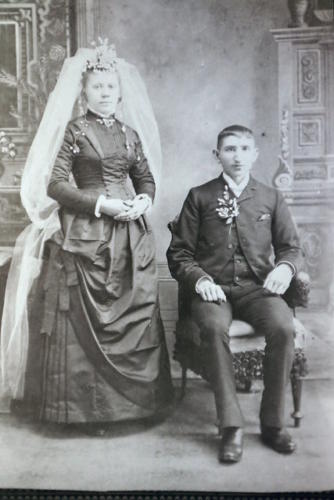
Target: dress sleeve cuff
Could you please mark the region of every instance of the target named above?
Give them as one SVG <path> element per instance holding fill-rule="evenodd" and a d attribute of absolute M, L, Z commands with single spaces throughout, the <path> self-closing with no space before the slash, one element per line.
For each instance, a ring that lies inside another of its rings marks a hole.
<path fill-rule="evenodd" d="M 288 265 L 291 269 L 293 274 L 292 276 L 295 276 L 296 274 L 296 269 L 295 267 L 291 262 L 287 261 L 281 261 L 277 263 L 276 267 L 277 267 L 282 264 L 284 264 Z"/>
<path fill-rule="evenodd" d="M 213 280 L 210 276 L 206 275 L 198 279 L 195 285 L 195 289 L 196 293 L 199 293 L 199 285 L 202 281 L 206 280 L 210 280 L 208 281 L 213 282 Z"/>
<path fill-rule="evenodd" d="M 101 213 L 100 210 L 102 202 L 105 200 L 105 197 L 102 193 L 98 198 L 95 207 L 95 211 L 94 213 L 97 218 L 99 218 L 101 217 Z"/>

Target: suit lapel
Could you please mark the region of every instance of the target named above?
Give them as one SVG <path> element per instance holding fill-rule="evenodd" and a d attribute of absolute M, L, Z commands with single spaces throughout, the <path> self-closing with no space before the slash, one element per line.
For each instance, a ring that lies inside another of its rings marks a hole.
<path fill-rule="evenodd" d="M 253 198 L 256 192 L 256 182 L 251 176 L 246 187 L 237 200 L 239 204 L 248 199 Z"/>

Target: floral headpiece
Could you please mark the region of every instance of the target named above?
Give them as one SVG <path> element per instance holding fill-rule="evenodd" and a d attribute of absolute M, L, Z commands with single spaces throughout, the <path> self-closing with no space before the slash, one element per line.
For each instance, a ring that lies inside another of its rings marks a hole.
<path fill-rule="evenodd" d="M 88 60 L 87 61 L 85 70 L 94 72 L 116 70 L 116 60 L 117 58 L 115 46 L 113 44 L 109 45 L 107 38 L 103 39 L 99 37 L 97 44 L 95 41 L 91 43 L 95 52 L 96 56 L 94 61 Z"/>

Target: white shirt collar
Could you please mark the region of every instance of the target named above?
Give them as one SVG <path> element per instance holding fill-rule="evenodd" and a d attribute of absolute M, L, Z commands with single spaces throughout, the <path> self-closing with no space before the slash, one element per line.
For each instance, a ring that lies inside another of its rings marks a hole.
<path fill-rule="evenodd" d="M 225 181 L 234 195 L 238 198 L 244 190 L 249 182 L 250 176 L 249 174 L 238 184 L 229 176 L 225 173 L 222 174 L 222 175 Z"/>

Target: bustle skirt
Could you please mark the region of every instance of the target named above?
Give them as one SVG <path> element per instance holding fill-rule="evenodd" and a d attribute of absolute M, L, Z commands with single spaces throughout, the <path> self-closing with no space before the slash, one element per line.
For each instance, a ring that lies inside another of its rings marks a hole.
<path fill-rule="evenodd" d="M 46 244 L 44 266 L 31 295 L 29 323 L 30 334 L 27 369 L 25 381 L 25 405 L 34 409 L 36 416 L 41 420 L 60 423 L 82 423 L 107 422 L 147 417 L 162 411 L 171 403 L 173 396 L 169 361 L 159 309 L 157 277 L 152 232 L 135 221 L 130 223 L 111 223 L 108 239 L 100 244 L 93 260 L 85 255 L 90 255 L 89 241 L 81 240 L 76 242 L 78 249 L 75 253 L 61 249 L 61 235 L 57 235 Z"/>

